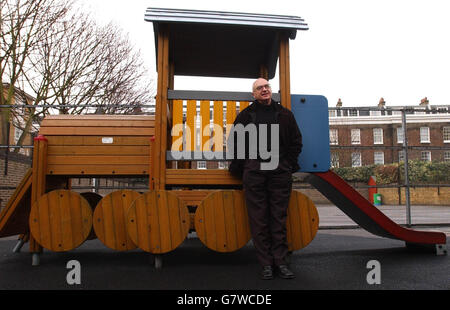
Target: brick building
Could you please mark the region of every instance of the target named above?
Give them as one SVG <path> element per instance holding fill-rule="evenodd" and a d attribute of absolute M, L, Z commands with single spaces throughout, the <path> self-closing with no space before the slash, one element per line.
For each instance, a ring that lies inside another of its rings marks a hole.
<path fill-rule="evenodd" d="M 10 109 L 9 129 L 5 133 L 3 129 L 0 132 L 0 141 L 4 141 L 4 137 L 9 131 L 8 145 L 14 146 L 19 144 L 22 145 L 32 145 L 32 136 L 31 132 L 38 126 L 32 122 L 29 132 L 27 132 L 22 136 L 23 131 L 29 118 L 29 109 L 22 107 L 12 108 L 8 107 L 5 109 Z M 32 96 L 21 90 L 8 84 L 4 83 L 2 88 L 4 93 L 4 98 L 6 98 L 9 90 L 12 86 L 14 93 L 12 100 L 8 105 L 32 105 L 35 100 Z M 30 157 L 31 151 L 28 147 L 21 149 L 10 150 Z M 4 117 L 0 117 L 0 128 L 3 128 Z M 4 149 L 0 149 L 0 152 L 4 153 Z M 20 137 L 23 140 L 19 143 Z"/>
<path fill-rule="evenodd" d="M 0 150 L 0 210 L 4 207 L 17 186 L 21 181 L 26 172 L 31 166 L 31 159 L 32 149 L 28 148 L 8 148 L 3 144 Z M 3 129 L 4 116 L 0 117 L 0 141 L 7 141 L 8 146 L 16 146 L 21 138 L 28 114 L 28 109 L 22 107 L 12 108 L 8 106 L 6 109 L 11 109 L 9 123 L 6 130 Z M 9 105 L 30 105 L 34 102 L 34 98 L 26 93 L 13 86 L 14 93 L 12 101 Z M 23 135 L 20 145 L 32 145 L 32 136 L 29 132 Z M 10 84 L 2 84 L 5 99 L 10 88 Z M 4 138 L 9 134 L 9 137 Z"/>
<path fill-rule="evenodd" d="M 344 108 L 340 99 L 337 106 L 329 111 L 331 158 L 332 166 L 337 167 L 395 163 L 404 160 L 403 140 L 402 113 L 401 109 L 407 107 L 386 107 L 383 98 L 377 107 L 367 108 L 360 107 Z M 408 151 L 408 159 L 412 160 L 443 161 L 450 161 L 450 106 L 430 106 L 425 97 L 419 106 L 407 108 L 406 114 Z"/>

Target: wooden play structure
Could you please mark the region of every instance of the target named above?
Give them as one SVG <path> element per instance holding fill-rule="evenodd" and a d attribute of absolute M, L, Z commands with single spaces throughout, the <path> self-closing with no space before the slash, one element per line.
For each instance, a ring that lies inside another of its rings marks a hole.
<path fill-rule="evenodd" d="M 224 161 L 224 141 L 237 114 L 248 106 L 252 99 L 251 92 L 223 92 L 178 90 L 174 88 L 174 76 L 179 75 L 217 77 L 274 79 L 278 66 L 279 93 L 274 94 L 284 107 L 292 109 L 300 126 L 310 126 L 306 132 L 314 132 L 314 138 L 304 134 L 304 151 L 299 160 L 304 172 L 311 172 L 310 182 L 365 228 L 377 234 L 406 241 L 445 246 L 445 233 L 419 233 L 401 228 L 384 218 L 358 197 L 354 190 L 340 183 L 329 170 L 328 112 L 326 98 L 318 96 L 290 96 L 290 64 L 289 41 L 295 39 L 297 30 L 308 30 L 307 24 L 299 17 L 218 12 L 158 9 L 147 9 L 145 20 L 153 23 L 154 28 L 158 78 L 155 115 L 49 115 L 42 122 L 38 136 L 34 141 L 34 154 L 32 166 L 0 215 L 0 237 L 19 235 L 20 239 L 15 251 L 28 241 L 33 265 L 38 265 L 43 248 L 52 252 L 69 251 L 96 237 L 107 247 L 118 252 L 138 249 L 155 255 L 155 266 L 161 267 L 163 254 L 174 250 L 181 245 L 191 231 L 195 231 L 200 241 L 211 250 L 219 252 L 231 252 L 243 248 L 251 239 L 241 180 L 232 177 L 227 169 L 192 169 L 192 163 L 199 160 Z M 299 191 L 293 191 L 289 205 L 287 226 L 289 250 L 295 251 L 305 247 L 314 239 L 319 225 L 318 212 L 312 201 Z M 141 177 L 148 178 L 148 189 L 144 193 L 122 188 L 103 197 L 71 191 L 70 178 L 120 178 Z"/>
<path fill-rule="evenodd" d="M 232 177 L 226 169 L 191 169 L 193 160 L 178 160 L 174 166 L 171 150 L 195 155 L 203 153 L 224 154 L 224 141 L 238 112 L 247 107 L 252 98 L 250 93 L 230 92 L 182 91 L 174 90 L 174 75 L 184 75 L 243 78 L 273 77 L 279 59 L 280 93 L 276 94 L 284 106 L 290 107 L 289 52 L 289 40 L 295 38 L 296 29 L 306 30 L 307 26 L 297 17 L 150 9 L 146 13 L 146 20 L 154 23 L 158 78 L 155 116 L 137 115 L 49 115 L 42 122 L 38 136 L 34 142 L 34 155 L 32 168 L 17 189 L 0 218 L 0 237 L 20 234 L 20 246 L 28 240 L 33 265 L 38 265 L 43 248 L 55 252 L 72 250 L 87 240 L 98 238 L 109 248 L 120 252 L 138 248 L 157 255 L 156 264 L 161 265 L 161 254 L 175 250 L 184 240 L 190 231 L 195 231 L 203 244 L 214 251 L 223 252 L 235 251 L 247 244 L 250 238 L 247 214 L 240 180 Z M 313 239 L 318 228 L 319 220 L 314 204 L 300 192 L 294 192 L 290 203 L 288 223 L 289 245 L 291 251 L 303 248 Z M 92 178 L 93 177 L 149 177 L 149 189 L 143 193 L 125 189 L 113 192 L 90 204 L 88 199 L 70 189 L 70 178 Z M 200 128 L 201 135 L 196 134 L 195 129 Z"/>

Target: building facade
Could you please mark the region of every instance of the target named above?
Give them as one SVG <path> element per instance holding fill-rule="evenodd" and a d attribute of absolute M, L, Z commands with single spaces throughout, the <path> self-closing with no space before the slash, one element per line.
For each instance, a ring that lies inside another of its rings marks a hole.
<path fill-rule="evenodd" d="M 2 88 L 4 93 L 3 95 L 6 99 L 9 90 L 12 86 L 14 93 L 11 102 L 8 104 L 9 106 L 2 109 L 8 109 L 8 112 L 2 111 L 2 117 L 0 117 L 1 128 L 7 128 L 7 130 L 0 130 L 0 141 L 7 141 L 8 146 L 27 145 L 32 145 L 32 132 L 37 130 L 37 124 L 32 123 L 28 131 L 24 133 L 26 127 L 26 123 L 30 121 L 30 109 L 23 107 L 23 105 L 33 105 L 35 98 L 21 90 L 8 84 L 3 84 Z M 31 148 L 20 148 L 18 149 L 12 149 L 9 151 L 28 156 L 31 156 Z M 9 124 L 5 127 L 3 123 L 7 122 L 5 116 L 7 112 L 9 115 Z M 0 151 L 0 152 L 4 152 L 4 147 Z M 17 108 L 11 106 L 18 106 Z M 9 136 L 6 139 L 5 136 Z"/>
<path fill-rule="evenodd" d="M 382 99 L 379 105 L 371 108 L 343 108 L 341 102 L 334 108 L 329 110 L 331 161 L 333 167 L 363 166 L 367 165 L 396 163 L 404 160 L 405 154 L 403 144 L 404 136 L 402 113 L 406 113 L 406 126 L 408 150 L 408 160 L 450 161 L 450 106 L 430 106 L 426 100 L 422 100 L 421 105 L 414 107 L 397 107 L 387 108 Z"/>

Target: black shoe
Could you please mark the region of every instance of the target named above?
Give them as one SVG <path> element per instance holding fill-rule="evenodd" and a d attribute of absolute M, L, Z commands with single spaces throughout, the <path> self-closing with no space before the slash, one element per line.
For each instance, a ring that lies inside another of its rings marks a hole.
<path fill-rule="evenodd" d="M 264 280 L 268 280 L 273 279 L 273 270 L 272 266 L 268 265 L 267 266 L 263 266 L 261 273 L 261 278 Z"/>
<path fill-rule="evenodd" d="M 278 265 L 280 266 L 276 266 L 276 272 L 278 276 L 284 279 L 291 279 L 295 278 L 295 274 L 289 269 L 287 265 Z"/>

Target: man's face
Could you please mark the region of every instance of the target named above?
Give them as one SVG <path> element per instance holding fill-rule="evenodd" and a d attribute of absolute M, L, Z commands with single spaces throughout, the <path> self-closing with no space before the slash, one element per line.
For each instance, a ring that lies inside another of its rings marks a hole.
<path fill-rule="evenodd" d="M 255 99 L 259 101 L 264 103 L 269 104 L 272 97 L 272 91 L 270 85 L 267 80 L 260 78 L 255 81 L 253 85 L 253 93 L 252 93 Z"/>

